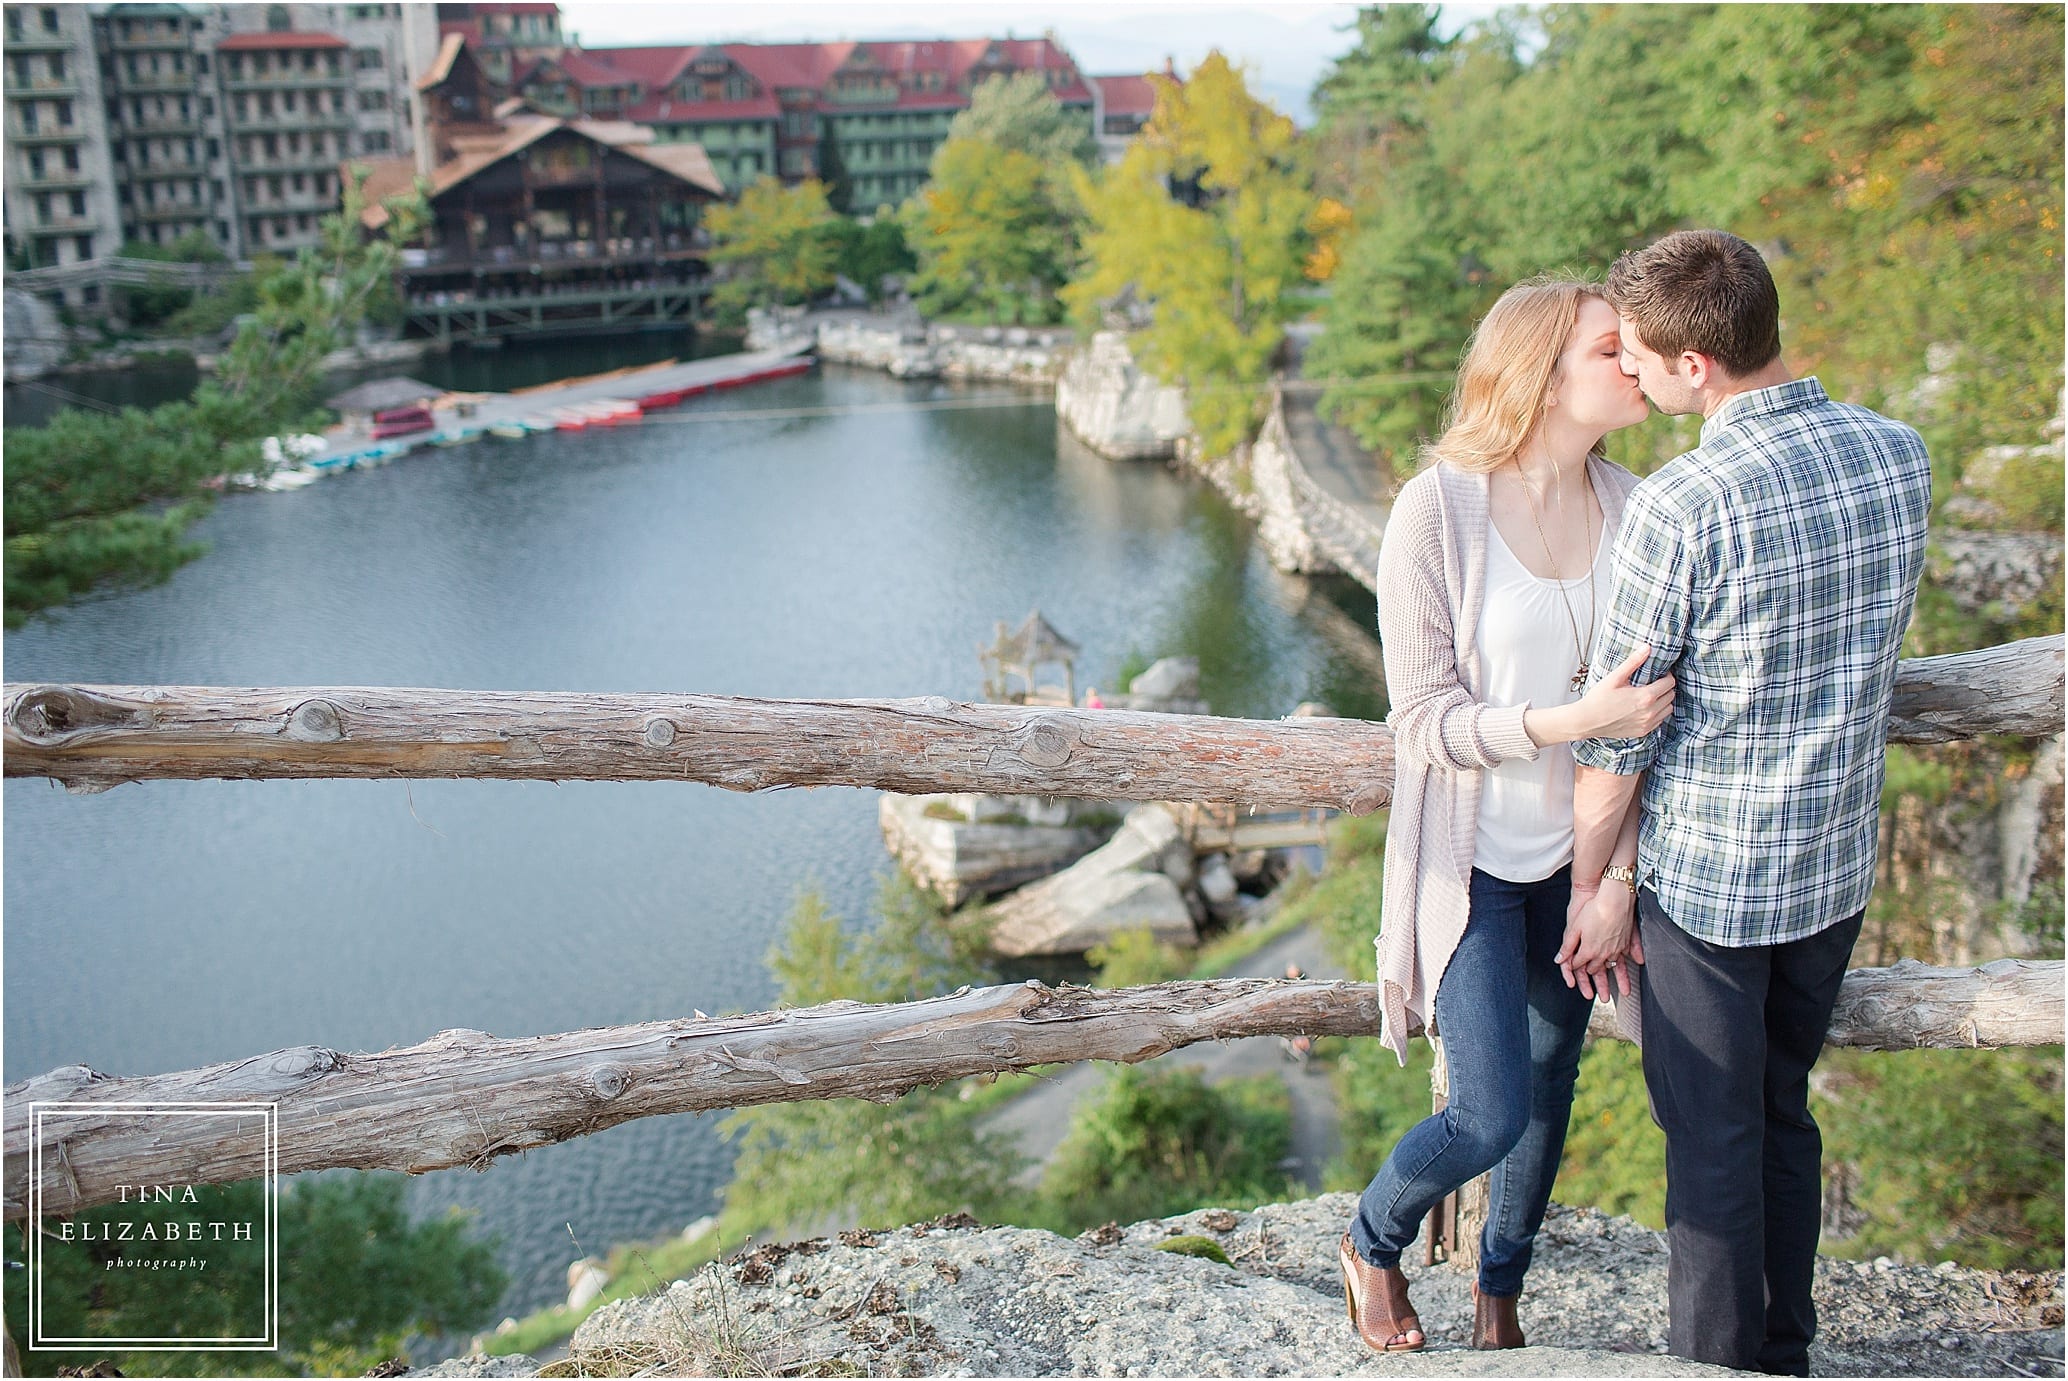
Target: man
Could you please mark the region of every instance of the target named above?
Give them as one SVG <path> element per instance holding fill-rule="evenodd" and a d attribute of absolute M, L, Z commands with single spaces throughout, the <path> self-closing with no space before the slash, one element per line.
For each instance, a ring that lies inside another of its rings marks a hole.
<path fill-rule="evenodd" d="M 1614 548 L 1615 594 L 1591 661 L 1596 678 L 1642 644 L 1653 650 L 1637 681 L 1672 672 L 1679 692 L 1672 719 L 1646 740 L 1578 743 L 1573 914 L 1560 960 L 1583 988 L 1606 987 L 1636 917 L 1641 936 L 1643 1065 L 1655 1117 L 1667 1136 L 1670 1350 L 1687 1358 L 1777 1374 L 1805 1375 L 1816 1321 L 1810 1293 L 1820 1222 L 1820 1137 L 1807 1105 L 1808 1085 L 1872 885 L 1887 720 L 1897 659 L 1923 565 L 1931 466 L 1918 434 L 1869 410 L 1832 402 L 1815 378 L 1793 379 L 1780 358 L 1778 295 L 1764 261 L 1749 243 L 1718 231 L 1683 231 L 1619 259 L 1607 287 L 1622 319 L 1623 368 L 1662 412 L 1704 416 L 1701 441 L 1633 491 Z M 1602 877 L 1642 773 L 1642 809 L 1637 877 Z"/>

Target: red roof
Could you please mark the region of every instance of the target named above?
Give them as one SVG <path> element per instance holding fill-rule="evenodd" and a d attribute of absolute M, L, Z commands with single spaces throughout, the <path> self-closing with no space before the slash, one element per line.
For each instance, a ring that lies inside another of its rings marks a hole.
<path fill-rule="evenodd" d="M 217 43 L 218 51 L 336 49 L 344 49 L 350 46 L 344 39 L 329 34 L 306 32 L 256 32 L 229 35 Z"/>
<path fill-rule="evenodd" d="M 878 71 L 900 79 L 897 98 L 874 109 L 949 110 L 964 108 L 969 98 L 958 88 L 990 58 L 995 70 L 1069 71 L 1071 80 L 1052 89 L 1058 101 L 1085 106 L 1093 101 L 1092 91 L 1065 51 L 1049 39 L 982 39 L 773 44 L 682 45 L 568 50 L 557 61 L 576 86 L 601 88 L 638 85 L 643 98 L 622 111 L 624 118 L 642 121 L 766 120 L 779 117 L 778 94 L 795 89 L 811 93 L 815 102 L 843 69 Z M 693 62 L 705 56 L 723 56 L 763 88 L 757 96 L 737 101 L 682 101 L 675 87 Z M 922 73 L 940 73 L 936 89 L 916 89 L 905 80 Z"/>
<path fill-rule="evenodd" d="M 1149 115 L 1153 113 L 1156 93 L 1155 81 L 1148 75 L 1111 75 L 1089 77 L 1090 81 L 1098 86 L 1103 97 L 1105 113 L 1109 115 Z"/>

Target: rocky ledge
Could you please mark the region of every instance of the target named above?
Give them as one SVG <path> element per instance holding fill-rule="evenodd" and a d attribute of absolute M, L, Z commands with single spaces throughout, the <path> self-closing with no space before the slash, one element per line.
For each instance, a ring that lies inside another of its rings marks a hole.
<path fill-rule="evenodd" d="M 1542 1232 L 1521 1315 L 1532 1346 L 1505 1354 L 1469 1351 L 1470 1278 L 1446 1266 L 1409 1270 L 1430 1347 L 1423 1353 L 1377 1357 L 1357 1342 L 1346 1320 L 1334 1251 L 1355 1199 L 1339 1194 L 1243 1212 L 1211 1210 L 1068 1238 L 1021 1228 L 983 1228 L 963 1216 L 882 1233 L 845 1232 L 837 1240 L 761 1246 L 643 1298 L 606 1305 L 574 1335 L 569 1357 L 544 1367 L 528 1358 L 462 1359 L 415 1374 L 439 1376 L 718 1375 L 1165 1376 L 1695 1376 L 1733 1373 L 1664 1356 L 1666 1250 L 1663 1237 L 1626 1219 L 1554 1206 Z M 1816 1375 L 2062 1376 L 2062 1276 L 1822 1259 L 1816 1284 L 1822 1331 L 1811 1357 Z"/>

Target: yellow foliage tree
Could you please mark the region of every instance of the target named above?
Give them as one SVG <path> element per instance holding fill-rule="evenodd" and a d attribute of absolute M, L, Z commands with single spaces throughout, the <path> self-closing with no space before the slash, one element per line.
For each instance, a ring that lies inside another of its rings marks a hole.
<path fill-rule="evenodd" d="M 785 188 L 774 176 L 764 176 L 743 190 L 736 203 L 711 207 L 706 222 L 713 238 L 712 261 L 730 266 L 730 273 L 713 294 L 714 305 L 723 316 L 741 313 L 748 306 L 803 303 L 834 286 L 837 248 L 832 235 L 835 219 L 824 185 L 815 179 Z"/>
<path fill-rule="evenodd" d="M 1133 342 L 1139 359 L 1159 378 L 1185 386 L 1193 423 L 1208 453 L 1223 453 L 1247 437 L 1261 418 L 1268 366 L 1295 306 L 1287 295 L 1305 276 L 1309 220 L 1317 213 L 1305 148 L 1291 120 L 1249 93 L 1242 75 L 1216 50 L 1183 83 L 1158 77 L 1154 112 L 1121 161 L 1097 178 L 1079 173 L 1076 187 L 1090 219 L 1084 272 L 1062 293 L 1073 314 L 1088 324 L 1128 289 L 1153 307 L 1153 324 Z"/>

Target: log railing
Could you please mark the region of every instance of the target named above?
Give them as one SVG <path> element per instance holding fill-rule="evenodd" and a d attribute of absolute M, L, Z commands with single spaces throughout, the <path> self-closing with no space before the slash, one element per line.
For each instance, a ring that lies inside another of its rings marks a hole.
<path fill-rule="evenodd" d="M 278 1103 L 280 1171 L 342 1166 L 420 1171 L 471 1164 L 651 1115 L 827 1097 L 892 1098 L 920 1084 L 1057 1062 L 1145 1059 L 1196 1041 L 1273 1034 L 1368 1034 L 1378 1027 L 1375 989 L 1365 984 L 1227 980 L 1105 992 L 1025 983 L 887 1007 L 839 1002 L 809 1009 L 505 1039 L 450 1030 L 417 1047 L 365 1055 L 302 1047 L 188 1072 L 120 1079 L 73 1065 L 4 1090 L 4 1215 L 26 1214 L 32 1151 L 42 1151 L 44 1206 L 61 1213 L 113 1201 L 121 1184 L 222 1182 L 260 1174 L 264 1149 L 207 1132 L 141 1131 L 87 1111 L 45 1117 L 32 1135 L 30 1103 L 258 1101 Z M 1151 799 L 1372 811 L 1389 799 L 1393 741 L 1384 725 L 1345 720 L 1260 721 L 913 700 L 786 701 L 704 696 L 537 694 L 365 688 L 257 689 L 9 685 L 4 690 L 5 775 L 51 777 L 85 792 L 143 779 L 469 776 L 520 779 L 678 779 L 744 790 L 810 785 Z M 1831 1042 L 1877 1049 L 2060 1043 L 2063 964 L 2005 960 L 1970 971 L 1909 964 L 1847 975 Z M 2045 735 L 2063 728 L 2063 639 L 2058 636 L 1901 665 L 1890 740 L 1927 743 L 1980 734 Z"/>
<path fill-rule="evenodd" d="M 1270 1035 L 1370 1035 L 1380 1022 L 1374 984 L 1236 978 L 1105 991 L 1029 983 L 973 989 L 914 1003 L 873 1005 L 842 1001 L 806 1009 L 649 1023 L 519 1038 L 452 1029 L 416 1046 L 368 1054 L 304 1046 L 196 1070 L 133 1078 L 113 1078 L 76 1065 L 7 1088 L 3 1122 L 5 1216 L 26 1214 L 33 1151 L 41 1150 L 43 1211 L 63 1214 L 116 1200 L 121 1185 L 218 1182 L 258 1176 L 266 1165 L 263 1135 L 237 1140 L 196 1121 L 140 1128 L 83 1112 L 43 1116 L 33 1135 L 30 1103 L 277 1103 L 279 1171 L 286 1173 L 338 1166 L 411 1172 L 470 1166 L 649 1116 L 838 1097 L 888 1101 L 914 1088 L 968 1076 L 1091 1059 L 1135 1063 L 1199 1041 Z M 1973 970 L 1936 969 L 1909 960 L 1892 968 L 1853 971 L 1842 986 L 1830 1043 L 1876 1050 L 2051 1044 L 2063 1039 L 2062 963 L 2002 960 Z"/>
<path fill-rule="evenodd" d="M 85 792 L 145 779 L 404 778 L 463 776 L 501 779 L 684 780 L 741 790 L 837 785 L 907 792 L 958 791 L 1243 804 L 1266 808 L 1328 807 L 1364 814 L 1387 804 L 1393 773 L 1391 732 L 1382 724 L 1342 719 L 1263 720 L 961 703 L 937 697 L 901 700 L 779 700 L 697 695 L 538 693 L 378 688 L 240 688 L 29 685 L 5 686 L 5 774 L 52 777 Z M 1894 742 L 1936 742 L 1985 734 L 2048 735 L 2062 730 L 2064 640 L 2058 635 L 1965 653 L 1904 661 L 1899 670 L 1888 737 Z"/>

